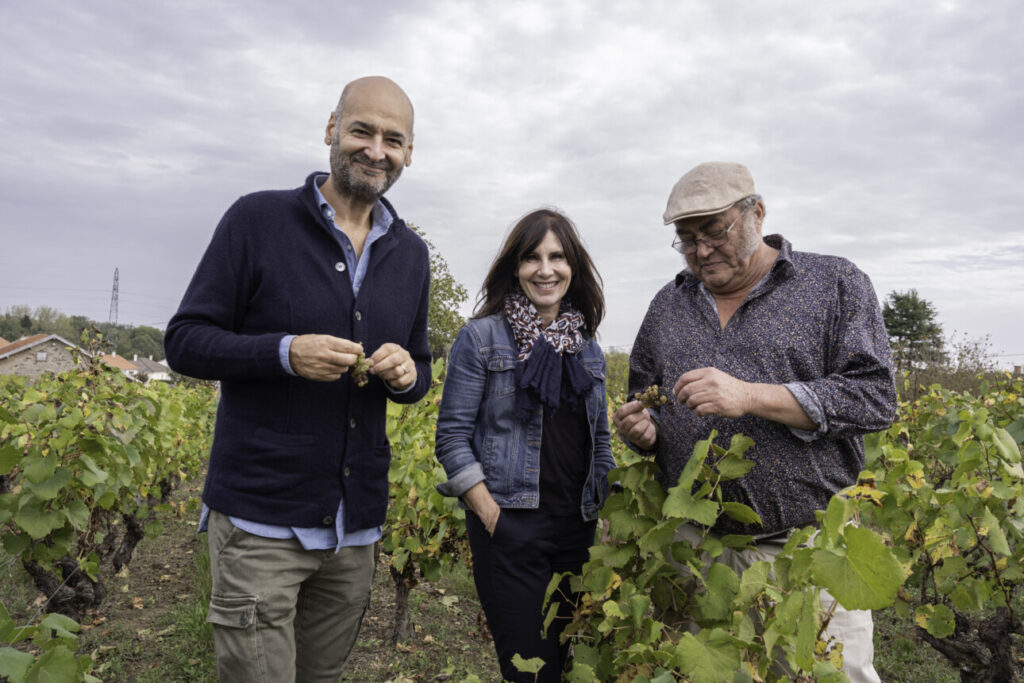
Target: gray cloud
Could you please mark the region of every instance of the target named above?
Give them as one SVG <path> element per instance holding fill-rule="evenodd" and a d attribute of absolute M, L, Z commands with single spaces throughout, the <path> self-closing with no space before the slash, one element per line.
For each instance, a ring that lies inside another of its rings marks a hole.
<path fill-rule="evenodd" d="M 465 286 L 474 294 L 506 230 L 523 213 L 542 204 L 560 207 L 576 221 L 605 279 L 609 313 L 601 336 L 607 345 L 630 344 L 650 296 L 682 266 L 660 219 L 667 193 L 680 174 L 701 160 L 734 158 L 749 165 L 768 206 L 766 230 L 784 233 L 797 248 L 846 255 L 870 274 L 880 295 L 913 287 L 936 304 L 946 329 L 991 336 L 1001 351 L 1024 353 L 1018 311 L 1024 309 L 1024 240 L 1013 222 L 1022 207 L 1022 52 L 1015 35 L 1017 6 L 1007 0 L 987 3 L 864 1 L 853 4 L 790 2 L 731 4 L 706 1 L 621 3 L 389 3 L 386 10 L 355 3 L 320 6 L 270 2 L 117 3 L 107 0 L 76 6 L 48 1 L 0 8 L 0 84 L 6 99 L 0 114 L 0 308 L 24 302 L 104 318 L 113 267 L 121 268 L 122 318 L 150 324 L 169 317 L 221 212 L 239 195 L 261 188 L 294 186 L 328 161 L 321 133 L 345 80 L 371 72 L 391 75 L 411 94 L 417 111 L 415 161 L 391 194 L 401 212 L 426 229 Z"/>

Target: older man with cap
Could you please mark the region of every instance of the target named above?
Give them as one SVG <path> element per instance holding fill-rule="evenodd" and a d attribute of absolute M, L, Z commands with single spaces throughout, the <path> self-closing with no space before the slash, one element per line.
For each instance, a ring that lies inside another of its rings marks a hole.
<path fill-rule="evenodd" d="M 815 523 L 815 511 L 824 509 L 832 495 L 855 481 L 864 464 L 863 434 L 889 427 L 895 414 L 896 400 L 891 355 L 877 297 L 867 276 L 845 258 L 794 251 L 782 235 L 761 236 L 766 207 L 747 168 L 737 163 L 711 162 L 698 165 L 680 179 L 671 192 L 663 220 L 675 228 L 673 247 L 684 256 L 687 267 L 659 291 L 650 305 L 630 355 L 630 394 L 656 384 L 671 389 L 678 400 L 650 410 L 637 401 L 627 403 L 613 415 L 621 436 L 638 452 L 655 455 L 667 486 L 675 484 L 696 443 L 717 429 L 722 444 L 741 433 L 755 441 L 746 455 L 757 464 L 747 476 L 724 484 L 725 499 L 749 504 L 760 516 L 764 526 L 743 525 L 723 518 L 713 532 L 753 534 L 757 549 L 718 558 L 740 568 L 776 556 L 794 528 Z M 829 634 L 844 644 L 844 670 L 853 681 L 879 681 L 873 666 L 871 613 L 838 608 L 830 623 Z"/>

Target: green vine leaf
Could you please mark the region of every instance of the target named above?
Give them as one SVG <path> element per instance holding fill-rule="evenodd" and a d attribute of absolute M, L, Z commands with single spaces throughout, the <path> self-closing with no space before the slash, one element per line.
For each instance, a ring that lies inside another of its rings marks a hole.
<path fill-rule="evenodd" d="M 844 531 L 846 545 L 844 553 L 822 549 L 813 552 L 813 575 L 815 582 L 824 587 L 847 609 L 882 609 L 891 605 L 906 577 L 905 571 L 895 556 L 876 532 L 863 527 L 847 526 Z"/>
<path fill-rule="evenodd" d="M 722 629 L 713 629 L 709 631 L 703 631 L 696 636 L 690 633 L 685 633 L 676 648 L 678 659 L 677 664 L 682 672 L 688 675 L 692 683 L 725 683 L 733 680 L 734 675 L 741 665 L 741 643 Z"/>

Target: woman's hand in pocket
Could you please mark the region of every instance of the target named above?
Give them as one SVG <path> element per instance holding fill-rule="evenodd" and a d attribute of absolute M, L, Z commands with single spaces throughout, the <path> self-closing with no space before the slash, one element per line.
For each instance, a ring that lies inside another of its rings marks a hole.
<path fill-rule="evenodd" d="M 465 492 L 462 497 L 467 506 L 479 517 L 489 535 L 493 537 L 501 510 L 491 495 L 485 483 L 481 481 Z"/>

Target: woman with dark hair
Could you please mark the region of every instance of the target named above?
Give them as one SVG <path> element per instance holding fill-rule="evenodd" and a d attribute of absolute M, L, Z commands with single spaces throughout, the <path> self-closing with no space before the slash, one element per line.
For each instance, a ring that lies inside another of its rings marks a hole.
<path fill-rule="evenodd" d="M 445 495 L 458 496 L 467 508 L 466 521 L 472 553 L 474 580 L 495 644 L 504 680 L 535 681 L 534 675 L 518 673 L 511 662 L 514 655 L 542 658 L 545 663 L 536 681 L 558 681 L 567 659 L 568 645 L 559 643 L 559 635 L 571 616 L 573 597 L 565 580 L 552 599 L 558 603 L 558 616 L 542 638 L 544 594 L 554 573 L 580 571 L 594 539 L 597 514 L 608 492 L 606 473 L 615 465 L 611 455 L 606 401 L 604 356 L 594 337 L 605 310 L 600 278 L 570 219 L 556 211 L 544 209 L 528 213 L 513 227 L 484 282 L 473 319 L 459 332 L 452 348 L 437 425 L 436 453 L 449 478 L 437 488 Z"/>

